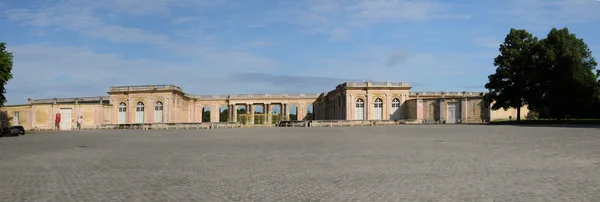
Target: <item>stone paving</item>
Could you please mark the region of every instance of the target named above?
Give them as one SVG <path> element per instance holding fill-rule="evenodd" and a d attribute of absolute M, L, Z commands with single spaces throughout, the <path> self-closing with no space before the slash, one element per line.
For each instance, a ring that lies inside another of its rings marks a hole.
<path fill-rule="evenodd" d="M 457 125 L 402 125 L 396 126 L 331 128 L 268 128 L 201 130 L 173 130 L 151 131 L 121 130 L 49 132 L 40 132 L 23 136 L 0 138 L 0 201 L 196 201 L 544 201 L 600 201 L 600 128 L 536 127 Z"/>

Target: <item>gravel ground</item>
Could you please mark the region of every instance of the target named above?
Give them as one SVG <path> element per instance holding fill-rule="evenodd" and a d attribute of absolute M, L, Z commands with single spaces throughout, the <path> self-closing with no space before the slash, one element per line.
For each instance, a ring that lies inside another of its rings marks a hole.
<path fill-rule="evenodd" d="M 393 126 L 331 128 L 266 128 L 199 130 L 173 130 L 151 131 L 125 130 L 40 132 L 23 136 L 0 138 L 0 201 L 236 201 L 544 201 L 600 201 L 600 128 L 497 126 L 471 125 L 402 125 Z"/>

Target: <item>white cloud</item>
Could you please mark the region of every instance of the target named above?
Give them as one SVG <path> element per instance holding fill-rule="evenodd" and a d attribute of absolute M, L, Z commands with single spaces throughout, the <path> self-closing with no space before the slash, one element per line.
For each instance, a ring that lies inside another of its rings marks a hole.
<path fill-rule="evenodd" d="M 69 5 L 59 5 L 55 7 L 44 7 L 37 9 L 20 9 L 8 10 L 6 14 L 10 20 L 17 21 L 30 25 L 39 27 L 64 29 L 77 32 L 88 36 L 103 39 L 117 43 L 134 43 L 157 44 L 163 44 L 167 43 L 167 37 L 164 35 L 151 33 L 142 29 L 125 27 L 117 25 L 111 25 L 103 22 L 95 16 L 93 10 Z"/>
<path fill-rule="evenodd" d="M 393 49 L 385 47 L 367 47 L 353 54 L 345 54 L 333 57 L 329 56 L 326 58 L 312 58 L 317 64 L 314 68 L 319 70 L 319 75 L 340 78 L 346 78 L 382 81 L 403 81 L 412 83 L 419 87 L 414 89 L 419 91 L 426 90 L 431 90 L 462 91 L 462 86 L 472 85 L 478 83 L 483 83 L 487 77 L 494 69 L 491 63 L 496 52 L 488 51 L 473 53 L 456 53 L 452 52 L 444 53 L 432 53 Z M 431 88 L 426 89 L 429 85 Z"/>
<path fill-rule="evenodd" d="M 280 2 L 280 8 L 274 11 L 270 11 L 268 15 L 262 20 L 262 24 L 277 22 L 293 23 L 305 27 L 308 34 L 324 34 L 331 39 L 336 39 L 337 36 L 351 36 L 354 31 L 363 27 L 376 24 L 389 23 L 396 23 L 422 21 L 433 19 L 468 19 L 468 15 L 452 13 L 452 8 L 449 4 L 426 0 L 415 1 L 409 0 L 300 0 L 298 1 L 290 1 Z"/>
<path fill-rule="evenodd" d="M 441 4 L 436 3 L 429 1 L 419 1 L 397 0 L 364 0 L 352 5 L 348 5 L 345 10 L 351 13 L 356 20 L 368 23 L 374 23 L 389 21 L 415 21 L 426 20 L 434 14 L 441 11 Z"/>
<path fill-rule="evenodd" d="M 480 47 L 493 48 L 499 48 L 499 47 L 502 42 L 499 40 L 493 37 L 477 37 L 472 40 L 472 42 L 473 44 Z"/>
<path fill-rule="evenodd" d="M 336 42 L 343 41 L 347 41 L 349 38 L 349 32 L 351 32 L 347 29 L 339 28 L 337 28 L 332 30 L 328 33 L 329 35 L 329 40 L 332 41 Z"/>
<path fill-rule="evenodd" d="M 226 52 L 213 50 L 209 53 L 198 54 L 197 60 L 185 63 L 179 63 L 150 59 L 125 59 L 116 54 L 102 54 L 93 52 L 86 48 L 37 44 L 37 45 L 10 46 L 10 51 L 14 53 L 13 79 L 8 82 L 7 89 L 8 104 L 16 104 L 25 103 L 27 98 L 41 98 L 87 96 L 104 96 L 108 87 L 114 85 L 129 85 L 162 84 L 169 83 L 188 87 L 189 93 L 203 93 L 203 89 L 213 93 L 220 92 L 226 92 L 231 85 L 223 81 L 230 73 L 248 71 L 270 71 L 276 69 L 278 64 L 272 60 L 241 52 Z M 204 87 L 211 86 L 209 90 Z"/>
<path fill-rule="evenodd" d="M 258 47 L 265 47 L 275 45 L 271 42 L 262 40 L 256 40 L 258 41 L 253 41 L 240 45 L 241 48 Z"/>
<path fill-rule="evenodd" d="M 525 24 L 529 26 L 538 27 L 551 25 L 554 26 L 561 26 L 568 23 L 580 23 L 591 22 L 600 20 L 600 4 L 598 1 L 590 0 L 510 0 L 502 5 L 500 10 L 497 10 L 496 14 L 503 20 L 514 21 Z"/>
<path fill-rule="evenodd" d="M 174 23 L 177 24 L 187 23 L 192 22 L 204 21 L 206 20 L 200 17 L 193 17 L 187 16 L 189 17 L 178 17 L 173 20 Z"/>

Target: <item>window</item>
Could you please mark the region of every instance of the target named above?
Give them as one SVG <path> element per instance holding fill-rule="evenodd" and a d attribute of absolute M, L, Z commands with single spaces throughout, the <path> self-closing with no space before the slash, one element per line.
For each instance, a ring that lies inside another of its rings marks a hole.
<path fill-rule="evenodd" d="M 392 120 L 395 120 L 400 119 L 400 110 L 399 112 L 400 104 L 400 100 L 398 98 L 394 98 L 392 101 L 392 105 L 391 116 Z"/>
<path fill-rule="evenodd" d="M 122 124 L 125 123 L 126 123 L 127 111 L 127 107 L 125 103 L 121 102 L 118 107 L 118 123 Z"/>
<path fill-rule="evenodd" d="M 356 102 L 355 116 L 357 120 L 363 120 L 364 118 L 364 102 L 363 100 L 359 98 Z"/>
<path fill-rule="evenodd" d="M 374 119 L 377 120 L 382 120 L 383 118 L 383 103 L 382 99 L 378 98 L 377 98 L 374 103 Z"/>
<path fill-rule="evenodd" d="M 144 123 L 144 104 L 142 102 L 138 102 L 136 106 L 136 123 Z"/>
<path fill-rule="evenodd" d="M 19 112 L 17 111 L 18 112 L 14 112 L 13 123 L 15 125 L 19 125 Z"/>
<path fill-rule="evenodd" d="M 163 106 L 162 102 L 158 101 L 155 105 L 154 117 L 154 121 L 155 123 L 159 123 L 163 122 Z"/>

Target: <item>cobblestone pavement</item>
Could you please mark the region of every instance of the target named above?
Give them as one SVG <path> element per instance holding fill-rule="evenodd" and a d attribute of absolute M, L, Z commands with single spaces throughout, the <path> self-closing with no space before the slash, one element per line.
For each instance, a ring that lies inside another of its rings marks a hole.
<path fill-rule="evenodd" d="M 544 201 L 600 201 L 600 128 L 536 127 L 454 125 L 404 126 L 333 128 L 277 128 L 139 131 L 134 130 L 43 132 L 17 137 L 0 138 L 0 201 L 185 201 Z"/>

